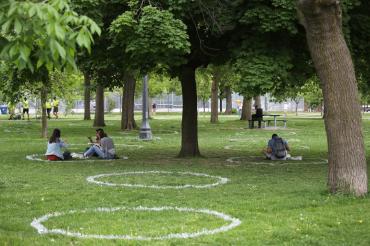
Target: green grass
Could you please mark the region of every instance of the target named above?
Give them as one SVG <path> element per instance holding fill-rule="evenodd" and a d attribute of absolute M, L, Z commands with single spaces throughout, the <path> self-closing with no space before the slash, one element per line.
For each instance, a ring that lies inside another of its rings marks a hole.
<path fill-rule="evenodd" d="M 40 139 L 40 122 L 35 120 L 29 121 L 7 121 L 5 117 L 0 117 L 1 150 L 0 167 L 0 245 L 370 245 L 370 202 L 368 197 L 359 199 L 348 196 L 328 194 L 326 190 L 327 166 L 321 159 L 326 159 L 327 147 L 323 122 L 319 114 L 288 115 L 288 128 L 276 130 L 246 129 L 246 123 L 238 120 L 236 116 L 221 116 L 219 124 L 209 124 L 209 114 L 199 114 L 199 142 L 202 158 L 176 158 L 180 148 L 181 137 L 180 130 L 180 114 L 158 113 L 150 123 L 156 140 L 147 142 L 137 140 L 138 131 L 124 132 L 119 131 L 119 114 L 107 115 L 107 133 L 114 138 L 115 144 L 125 144 L 118 147 L 118 155 L 129 156 L 128 160 L 89 162 L 81 161 L 59 162 L 52 163 L 26 160 L 26 154 L 44 154 L 47 140 Z M 241 220 L 241 225 L 227 232 L 195 238 L 146 241 L 105 240 L 101 239 L 81 239 L 60 235 L 46 234 L 40 235 L 29 225 L 34 219 L 49 213 L 88 209 L 87 213 L 75 213 L 51 218 L 43 224 L 49 228 L 58 228 L 88 234 L 160 236 L 166 234 L 210 230 L 230 224 L 222 219 L 206 214 L 172 211 L 140 211 L 124 210 L 108 213 L 91 212 L 98 207 L 110 208 L 119 207 L 134 208 L 139 206 L 150 207 L 160 207 L 164 206 L 214 210 Z M 130 175 L 105 177 L 97 180 L 108 182 L 153 185 L 202 185 L 217 182 L 216 178 L 180 175 L 176 172 L 202 173 L 229 178 L 230 182 L 208 189 L 152 189 L 102 186 L 86 182 L 86 178 L 97 174 L 136 171 L 173 171 L 173 175 L 164 174 Z M 80 120 L 81 114 L 72 117 L 49 121 L 49 129 L 57 127 L 61 129 L 63 138 L 73 145 L 71 151 L 83 151 L 87 142 L 87 136 L 94 136 L 93 122 Z M 261 150 L 274 132 L 287 139 L 292 149 L 292 156 L 303 155 L 303 161 L 275 162 L 272 166 L 261 157 Z M 370 149 L 370 117 L 366 114 L 363 120 L 366 149 Z M 233 163 L 225 161 L 231 157 L 240 157 Z"/>

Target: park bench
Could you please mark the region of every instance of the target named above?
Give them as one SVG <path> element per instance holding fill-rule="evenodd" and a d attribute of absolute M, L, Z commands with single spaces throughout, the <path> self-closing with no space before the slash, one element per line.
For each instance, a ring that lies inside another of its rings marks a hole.
<path fill-rule="evenodd" d="M 266 126 L 266 122 L 268 127 L 269 126 L 271 121 L 273 123 L 276 121 L 273 119 L 267 119 L 269 120 L 264 120 L 265 124 L 265 128 Z M 286 128 L 286 126 L 287 120 L 285 119 L 277 119 L 276 122 L 283 122 L 284 124 L 284 128 Z"/>
<path fill-rule="evenodd" d="M 250 130 L 251 129 L 255 128 L 254 127 L 254 122 L 258 122 L 258 128 L 261 128 L 261 124 L 264 123 L 265 128 L 266 126 L 266 121 L 262 119 L 256 119 L 252 120 L 248 120 Z"/>

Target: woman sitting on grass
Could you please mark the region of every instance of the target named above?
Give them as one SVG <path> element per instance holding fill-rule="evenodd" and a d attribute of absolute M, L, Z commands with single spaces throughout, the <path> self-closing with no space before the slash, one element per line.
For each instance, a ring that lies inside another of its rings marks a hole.
<path fill-rule="evenodd" d="M 114 144 L 112 139 L 107 136 L 103 129 L 98 129 L 96 130 L 97 136 L 96 142 L 92 144 L 92 146 L 82 155 L 87 158 L 92 156 L 93 154 L 97 154 L 99 158 L 106 159 L 115 159 L 116 157 Z"/>
<path fill-rule="evenodd" d="M 67 144 L 60 138 L 61 136 L 61 131 L 58 129 L 54 129 L 52 134 L 48 142 L 47 149 L 45 155 L 49 161 L 56 161 L 61 160 L 70 159 L 70 153 L 65 151 L 63 154 L 61 148 L 63 148 L 67 147 Z"/>

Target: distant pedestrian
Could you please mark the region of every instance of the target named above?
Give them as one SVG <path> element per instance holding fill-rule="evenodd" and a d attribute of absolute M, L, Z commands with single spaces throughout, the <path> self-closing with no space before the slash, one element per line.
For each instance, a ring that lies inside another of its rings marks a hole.
<path fill-rule="evenodd" d="M 155 115 L 157 106 L 156 103 L 153 103 L 152 106 L 153 111 L 153 115 Z"/>
<path fill-rule="evenodd" d="M 58 113 L 59 105 L 59 101 L 55 96 L 54 99 L 52 103 L 53 105 L 52 104 L 53 108 L 53 114 L 57 120 L 58 118 Z"/>
<path fill-rule="evenodd" d="M 7 106 L 8 106 L 9 120 L 11 120 L 15 119 L 15 104 L 13 102 L 9 102 Z"/>
<path fill-rule="evenodd" d="M 27 98 L 25 96 L 22 102 L 22 106 L 23 110 L 22 114 L 22 118 L 24 121 L 24 115 L 26 112 L 27 116 L 27 120 L 29 120 L 29 102 Z"/>
<path fill-rule="evenodd" d="M 52 106 L 52 102 L 50 98 L 49 101 L 46 102 L 45 105 L 46 110 L 48 119 L 51 119 L 50 112 L 51 114 Z"/>

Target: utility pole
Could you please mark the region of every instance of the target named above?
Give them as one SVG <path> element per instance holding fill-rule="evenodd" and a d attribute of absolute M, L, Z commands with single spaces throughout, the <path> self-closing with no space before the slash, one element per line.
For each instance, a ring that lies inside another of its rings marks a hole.
<path fill-rule="evenodd" d="M 151 129 L 149 124 L 148 105 L 148 75 L 145 75 L 143 81 L 142 103 L 142 124 L 140 129 L 139 138 L 142 140 L 152 140 L 152 134 Z"/>

